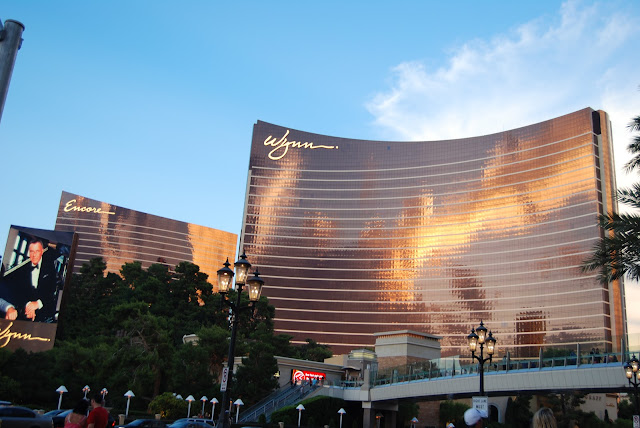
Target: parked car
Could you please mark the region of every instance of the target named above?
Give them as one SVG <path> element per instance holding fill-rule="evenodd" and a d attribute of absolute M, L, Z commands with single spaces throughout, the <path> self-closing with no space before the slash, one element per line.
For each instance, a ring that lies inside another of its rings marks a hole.
<path fill-rule="evenodd" d="M 211 424 L 209 419 L 207 423 L 205 419 L 188 418 L 182 418 L 184 419 L 179 419 L 170 424 L 165 427 L 170 428 L 212 428 L 214 425 Z"/>
<path fill-rule="evenodd" d="M 55 409 L 57 410 L 52 410 L 48 412 L 44 413 L 44 415 L 42 416 L 54 418 L 53 417 L 58 415 L 63 412 L 67 411 L 67 409 Z"/>
<path fill-rule="evenodd" d="M 128 428 L 166 428 L 167 425 L 165 421 L 153 419 L 137 419 L 126 424 L 117 427 Z"/>
<path fill-rule="evenodd" d="M 215 427 L 215 423 L 210 419 L 200 418 L 182 418 L 174 421 L 173 423 L 179 422 L 183 423 L 184 421 L 195 422 L 200 422 L 205 423 L 211 426 Z"/>
<path fill-rule="evenodd" d="M 53 426 L 52 418 L 43 416 L 28 408 L 17 406 L 0 406 L 0 426 L 3 428 L 52 428 Z"/>

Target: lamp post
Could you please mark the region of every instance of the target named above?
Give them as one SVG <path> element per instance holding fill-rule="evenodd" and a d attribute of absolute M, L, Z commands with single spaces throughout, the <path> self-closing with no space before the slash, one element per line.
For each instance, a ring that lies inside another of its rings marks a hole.
<path fill-rule="evenodd" d="M 239 398 L 234 402 L 234 406 L 235 404 L 237 409 L 236 416 L 236 425 L 238 422 L 239 418 L 240 406 L 244 405 L 243 401 Z"/>
<path fill-rule="evenodd" d="M 55 391 L 58 392 L 60 395 L 58 405 L 58 411 L 61 407 L 61 403 L 63 394 L 69 391 L 67 389 L 64 385 L 62 385 Z"/>
<path fill-rule="evenodd" d="M 300 404 L 295 408 L 299 411 L 298 426 L 299 428 L 301 425 L 301 417 L 302 411 L 306 410 L 305 409 L 305 407 L 301 404 Z"/>
<path fill-rule="evenodd" d="M 188 411 L 187 418 L 191 417 L 190 416 L 191 403 L 196 400 L 195 399 L 192 395 L 190 395 L 185 399 L 188 403 Z"/>
<path fill-rule="evenodd" d="M 640 405 L 638 395 L 638 388 L 640 384 L 639 360 L 633 355 L 631 359 L 623 365 L 623 369 L 628 380 L 628 383 L 634 387 L 635 405 L 635 414 L 640 416 Z"/>
<path fill-rule="evenodd" d="M 85 385 L 82 390 L 84 394 L 84 398 L 86 401 L 87 397 L 87 393 L 90 392 L 90 387 L 87 385 Z"/>
<path fill-rule="evenodd" d="M 212 407 L 211 420 L 213 423 L 214 419 L 215 407 L 218 402 L 219 402 L 216 397 L 212 398 L 210 402 L 212 403 Z"/>
<path fill-rule="evenodd" d="M 471 333 L 467 337 L 470 350 L 473 358 L 479 362 L 480 388 L 480 396 L 484 396 L 484 363 L 488 361 L 491 362 L 494 353 L 496 340 L 490 331 L 487 337 L 487 329 L 481 321 L 479 326 L 475 330 L 472 328 Z M 484 348 L 486 342 L 486 345 L 488 357 L 484 358 Z M 480 351 L 480 356 L 475 355 L 478 345 L 479 345 Z"/>
<path fill-rule="evenodd" d="M 125 417 L 128 417 L 128 413 L 130 405 L 130 399 L 136 395 L 131 391 L 133 390 L 128 390 L 124 395 L 126 398 L 127 396 L 127 404 L 126 408 Z"/>
<path fill-rule="evenodd" d="M 200 400 L 202 401 L 202 409 L 201 413 L 203 418 L 204 418 L 205 410 L 205 405 L 208 400 L 208 397 L 204 396 L 202 396 Z"/>
<path fill-rule="evenodd" d="M 259 272 L 256 270 L 253 277 L 247 278 L 251 265 L 246 259 L 244 251 L 239 260 L 234 263 L 236 281 L 235 279 L 237 296 L 235 304 L 230 300 L 227 295 L 231 286 L 234 275 L 234 271 L 230 269 L 228 260 L 224 263 L 224 267 L 217 271 L 218 291 L 221 295 L 221 301 L 230 308 L 231 324 L 231 334 L 229 346 L 227 367 L 223 369 L 221 388 L 223 395 L 221 403 L 221 408 L 217 426 L 221 428 L 228 428 L 229 424 L 229 398 L 232 382 L 236 337 L 239 319 L 238 315 L 242 311 L 248 309 L 253 310 L 256 301 L 259 300 L 264 281 L 258 276 Z M 241 306 L 242 289 L 246 282 L 248 289 L 248 293 L 250 302 L 248 306 Z"/>
<path fill-rule="evenodd" d="M 342 428 L 342 418 L 345 413 L 346 415 L 346 410 L 345 412 L 344 408 L 340 408 L 338 411 L 338 412 L 340 415 L 340 417 L 339 428 Z"/>
<path fill-rule="evenodd" d="M 102 399 L 103 397 L 103 402 L 106 401 L 106 396 L 108 393 L 108 392 L 107 388 L 103 388 L 101 391 Z"/>

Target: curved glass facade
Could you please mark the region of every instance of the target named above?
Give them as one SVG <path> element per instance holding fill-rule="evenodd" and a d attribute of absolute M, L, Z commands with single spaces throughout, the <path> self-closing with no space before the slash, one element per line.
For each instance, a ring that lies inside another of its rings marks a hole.
<path fill-rule="evenodd" d="M 276 308 L 276 330 L 302 342 L 306 337 L 332 346 L 335 354 L 375 344 L 375 332 L 409 329 L 442 336 L 443 355 L 468 354 L 466 336 L 482 320 L 498 339 L 500 348 L 515 356 L 536 355 L 540 346 L 589 343 L 611 351 L 620 345 L 616 337 L 626 334 L 622 284 L 601 285 L 592 274 L 583 274 L 579 267 L 603 232 L 597 227 L 597 215 L 617 208 L 614 196 L 615 182 L 608 116 L 604 112 L 585 109 L 553 120 L 497 134 L 456 140 L 420 142 L 392 142 L 357 140 L 307 133 L 262 122 L 254 125 L 243 233 L 240 241 L 252 264 L 257 265 L 265 282 L 264 293 Z"/>
<path fill-rule="evenodd" d="M 216 272 L 228 257 L 233 261 L 236 253 L 237 235 L 232 233 L 157 216 L 124 208 L 63 191 L 55 225 L 55 231 L 72 231 L 77 233 L 79 238 L 74 267 L 74 271 L 78 271 L 82 264 L 88 262 L 91 258 L 102 257 L 107 265 L 107 271 L 118 273 L 124 263 L 138 261 L 146 268 L 155 263 L 165 264 L 172 268 L 182 261 L 191 262 L 199 266 L 201 271 L 209 275 L 210 282 L 215 282 Z"/>

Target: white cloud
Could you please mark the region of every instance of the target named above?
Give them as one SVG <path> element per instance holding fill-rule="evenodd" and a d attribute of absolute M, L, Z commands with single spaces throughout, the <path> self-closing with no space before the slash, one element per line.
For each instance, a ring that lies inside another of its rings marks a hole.
<path fill-rule="evenodd" d="M 393 82 L 390 88 L 374 96 L 367 105 L 376 125 L 392 140 L 435 140 L 484 135 L 528 125 L 588 107 L 607 111 L 612 121 L 618 184 L 624 187 L 638 180 L 638 174 L 624 174 L 623 166 L 629 158 L 626 148 L 631 138 L 626 126 L 634 116 L 640 114 L 640 57 L 636 52 L 636 43 L 640 35 L 640 10 L 635 3 L 590 3 L 570 0 L 564 3 L 556 16 L 549 20 L 538 19 L 522 24 L 509 33 L 496 35 L 490 40 L 471 40 L 453 51 L 444 65 L 432 70 L 421 62 L 409 61 L 397 65 L 393 70 Z M 640 296 L 640 284 L 627 283 L 627 297 Z M 630 332 L 640 333 L 640 318 L 629 318 Z"/>

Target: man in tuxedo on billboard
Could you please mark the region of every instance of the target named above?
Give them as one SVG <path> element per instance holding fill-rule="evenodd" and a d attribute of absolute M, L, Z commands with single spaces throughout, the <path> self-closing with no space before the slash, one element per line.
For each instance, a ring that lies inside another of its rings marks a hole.
<path fill-rule="evenodd" d="M 42 241 L 36 239 L 29 242 L 29 262 L 19 268 L 15 273 L 15 278 L 18 282 L 13 285 L 16 294 L 15 305 L 18 310 L 18 319 L 25 319 L 33 321 L 48 322 L 55 321 L 58 280 L 54 262 L 56 258 L 53 254 L 53 250 L 49 249 L 45 251 Z"/>

